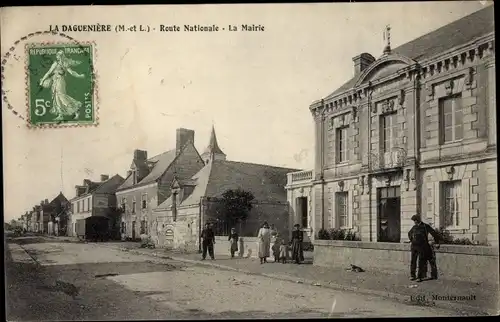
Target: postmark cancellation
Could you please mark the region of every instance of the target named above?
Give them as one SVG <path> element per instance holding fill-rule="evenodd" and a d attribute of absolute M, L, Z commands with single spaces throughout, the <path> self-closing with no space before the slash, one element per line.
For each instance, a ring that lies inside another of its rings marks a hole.
<path fill-rule="evenodd" d="M 28 126 L 33 127 L 88 126 L 97 125 L 98 121 L 97 90 L 94 70 L 95 46 L 92 42 L 77 43 L 73 42 L 53 42 L 49 43 L 32 43 L 26 44 L 26 82 L 27 114 Z"/>

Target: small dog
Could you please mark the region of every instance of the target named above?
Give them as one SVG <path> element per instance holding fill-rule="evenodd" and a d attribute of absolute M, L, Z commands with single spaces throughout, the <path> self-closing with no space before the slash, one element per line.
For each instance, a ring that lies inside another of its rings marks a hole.
<path fill-rule="evenodd" d="M 350 267 L 351 268 L 347 269 L 353 272 L 365 272 L 365 270 L 358 266 L 351 264 L 350 263 Z"/>

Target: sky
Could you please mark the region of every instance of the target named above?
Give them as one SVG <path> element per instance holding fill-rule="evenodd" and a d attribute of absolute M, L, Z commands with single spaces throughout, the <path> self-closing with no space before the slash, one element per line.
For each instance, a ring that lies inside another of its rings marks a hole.
<path fill-rule="evenodd" d="M 135 149 L 147 150 L 149 157 L 174 148 L 176 129 L 181 127 L 195 130 L 195 146 L 201 154 L 208 144 L 211 127 L 215 126 L 218 142 L 228 160 L 249 162 L 311 170 L 314 163 L 314 127 L 309 104 L 329 94 L 353 76 L 354 70 L 352 58 L 365 51 L 380 58 L 384 46 L 383 33 L 386 25 L 391 25 L 391 44 L 393 48 L 480 9 L 487 4 L 483 1 L 402 2 L 380 3 L 227 5 L 180 6 L 38 7 L 3 8 L 1 14 L 2 58 L 15 41 L 31 32 L 49 30 L 49 25 L 78 24 L 141 24 L 153 27 L 172 24 L 230 25 L 255 24 L 264 26 L 264 32 L 176 33 L 66 32 L 79 41 L 94 41 L 97 52 L 94 63 L 97 76 L 99 116 L 99 126 L 86 128 L 28 129 L 25 122 L 4 107 L 2 111 L 4 183 L 4 221 L 17 218 L 44 199 L 53 199 L 61 190 L 68 199 L 75 197 L 75 186 L 87 178 L 98 181 L 101 174 L 126 176 Z M 17 46 L 16 57 L 7 60 L 3 89 L 14 110 L 24 115 L 26 111 L 25 54 L 21 46 Z M 46 39 L 48 34 L 35 41 L 59 41 L 64 39 Z"/>

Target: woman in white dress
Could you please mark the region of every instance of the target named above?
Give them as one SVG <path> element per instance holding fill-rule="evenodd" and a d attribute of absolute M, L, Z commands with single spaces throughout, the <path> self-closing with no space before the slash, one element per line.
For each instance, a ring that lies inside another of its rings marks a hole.
<path fill-rule="evenodd" d="M 258 251 L 261 264 L 266 263 L 267 263 L 267 259 L 270 255 L 271 236 L 271 232 L 269 228 L 268 222 L 264 222 L 258 233 L 258 243 L 259 247 Z"/>
<path fill-rule="evenodd" d="M 52 106 L 50 113 L 57 115 L 55 120 L 62 120 L 64 116 L 74 115 L 76 120 L 79 115 L 79 110 L 83 104 L 79 101 L 73 98 L 67 94 L 65 76 L 68 74 L 77 78 L 85 78 L 84 74 L 79 74 L 71 69 L 71 67 L 75 66 L 81 63 L 81 62 L 70 59 L 65 56 L 63 51 L 59 50 L 56 55 L 56 59 L 50 68 L 40 81 L 40 86 L 47 88 L 51 87 L 52 97 Z"/>

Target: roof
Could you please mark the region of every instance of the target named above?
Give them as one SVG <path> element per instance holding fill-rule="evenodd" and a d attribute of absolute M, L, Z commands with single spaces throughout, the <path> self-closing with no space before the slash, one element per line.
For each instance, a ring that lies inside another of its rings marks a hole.
<path fill-rule="evenodd" d="M 286 202 L 287 198 L 285 187 L 287 180 L 286 174 L 290 172 L 301 171 L 298 169 L 294 169 L 257 164 L 231 161 L 216 160 L 209 163 L 193 176 L 192 180 L 196 182 L 196 186 L 192 192 L 180 205 L 191 205 L 198 204 L 201 197 L 221 197 L 226 190 L 240 188 L 244 190 L 252 192 L 256 200 L 263 201 Z M 172 205 L 171 196 L 157 208 L 165 208 Z"/>
<path fill-rule="evenodd" d="M 63 203 L 67 203 L 68 201 L 66 197 L 64 196 L 62 192 L 59 192 L 61 193 L 57 196 L 50 202 L 48 204 L 42 205 L 42 209 L 53 208 L 58 206 Z"/>
<path fill-rule="evenodd" d="M 176 149 L 173 149 L 148 159 L 147 163 L 152 164 L 150 173 L 137 184 L 145 184 L 153 182 L 159 178 L 166 171 L 170 165 L 176 158 Z M 117 190 L 122 190 L 134 186 L 133 179 L 132 175 L 128 175 L 124 182 Z"/>
<path fill-rule="evenodd" d="M 440 53 L 445 52 L 463 44 L 470 42 L 479 37 L 494 32 L 494 6 L 490 5 L 469 15 L 428 33 L 396 48 L 391 50 L 393 53 L 397 53 L 417 61 L 421 61 L 432 57 Z M 341 86 L 331 94 L 329 96 L 337 95 L 353 87 L 362 74 L 358 74 Z"/>
<path fill-rule="evenodd" d="M 214 126 L 212 126 L 212 129 L 209 144 L 205 150 L 203 154 L 209 153 L 218 154 L 223 154 L 225 155 L 218 145 L 218 144 L 215 132 Z"/>
<path fill-rule="evenodd" d="M 95 193 L 114 193 L 116 190 L 119 184 L 123 183 L 124 179 L 120 175 L 116 174 L 114 176 L 103 182 L 91 182 L 91 187 L 88 192 L 82 195 L 73 198 L 70 200 L 74 200 Z"/>
<path fill-rule="evenodd" d="M 114 176 L 103 182 L 92 192 L 95 193 L 110 194 L 114 193 L 119 186 L 121 184 L 124 182 L 124 178 L 119 175 L 120 174 L 115 174 Z"/>

